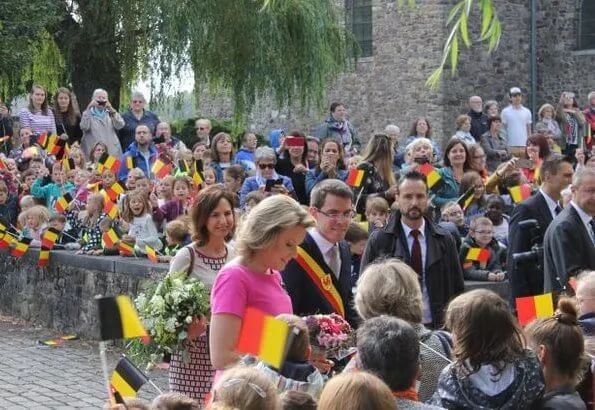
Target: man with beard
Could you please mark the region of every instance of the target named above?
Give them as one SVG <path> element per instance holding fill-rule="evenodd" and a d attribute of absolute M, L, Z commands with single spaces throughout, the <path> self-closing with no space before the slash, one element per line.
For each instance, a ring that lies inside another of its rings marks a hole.
<path fill-rule="evenodd" d="M 146 177 L 151 178 L 151 169 L 158 155 L 157 149 L 153 141 L 152 134 L 150 128 L 144 124 L 139 124 L 135 130 L 135 142 L 132 143 L 122 157 L 120 169 L 118 175 L 118 180 L 126 180 L 129 170 L 133 168 L 140 168 Z M 128 165 L 132 162 L 131 167 Z"/>
<path fill-rule="evenodd" d="M 470 111 L 466 114 L 471 118 L 471 126 L 470 133 L 478 143 L 482 135 L 489 130 L 488 123 L 488 117 L 483 112 L 483 104 L 481 96 L 471 96 L 469 100 Z"/>
<path fill-rule="evenodd" d="M 362 257 L 362 270 L 369 264 L 379 259 L 395 257 L 401 259 L 417 272 L 423 297 L 423 323 L 432 328 L 440 327 L 443 322 L 443 313 L 449 301 L 464 290 L 463 276 L 454 239 L 446 230 L 433 224 L 431 220 L 424 215 L 428 207 L 428 194 L 425 176 L 415 171 L 406 174 L 399 182 L 395 203 L 398 204 L 398 211 L 393 214 L 386 227 L 372 233 Z"/>
<path fill-rule="evenodd" d="M 283 281 L 288 294 L 291 298 L 294 314 L 301 316 L 316 314 L 325 314 L 336 313 L 344 317 L 352 326 L 356 325 L 357 315 L 353 307 L 353 296 L 351 282 L 351 254 L 349 244 L 344 240 L 351 221 L 355 214 L 353 207 L 353 191 L 342 180 L 328 179 L 317 184 L 311 193 L 310 204 L 310 212 L 316 221 L 316 227 L 309 229 L 304 241 L 298 248 L 297 257 L 290 261 L 282 273 Z"/>

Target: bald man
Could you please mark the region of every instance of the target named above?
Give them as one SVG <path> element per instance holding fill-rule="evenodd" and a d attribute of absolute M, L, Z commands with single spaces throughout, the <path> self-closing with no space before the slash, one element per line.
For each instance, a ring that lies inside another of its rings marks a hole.
<path fill-rule="evenodd" d="M 470 132 L 476 141 L 479 141 L 482 135 L 489 130 L 488 122 L 488 118 L 483 112 L 483 102 L 481 96 L 471 96 L 469 100 L 469 106 L 470 110 L 467 115 L 471 117 L 471 127 Z"/>

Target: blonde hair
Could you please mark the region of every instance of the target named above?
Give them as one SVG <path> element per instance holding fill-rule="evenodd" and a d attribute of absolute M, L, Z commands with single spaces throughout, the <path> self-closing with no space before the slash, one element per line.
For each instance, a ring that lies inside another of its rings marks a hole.
<path fill-rule="evenodd" d="M 367 214 L 373 211 L 379 212 L 383 212 L 388 213 L 390 209 L 388 202 L 383 198 L 379 196 L 369 196 L 366 201 L 365 213 Z"/>
<path fill-rule="evenodd" d="M 262 373 L 256 369 L 251 367 L 235 367 L 226 371 L 214 388 L 214 402 L 219 402 L 244 410 L 277 410 L 279 404 L 276 386 Z"/>
<path fill-rule="evenodd" d="M 39 205 L 35 205 L 22 213 L 23 217 L 23 222 L 26 222 L 26 218 L 30 216 L 36 216 L 41 224 L 47 223 L 51 217 L 49 210 L 45 206 Z"/>
<path fill-rule="evenodd" d="M 170 392 L 159 395 L 155 398 L 151 404 L 151 410 L 176 410 L 180 409 L 189 410 L 197 410 L 201 409 L 201 403 L 198 401 L 180 393 L 174 392 Z"/>
<path fill-rule="evenodd" d="M 472 219 L 470 223 L 470 230 L 474 231 L 480 226 L 488 226 L 493 227 L 493 223 L 489 218 L 485 217 L 477 217 L 473 219 Z"/>
<path fill-rule="evenodd" d="M 403 319 L 411 323 L 421 323 L 423 310 L 422 295 L 417 274 L 405 263 L 396 259 L 369 265 L 361 274 L 357 282 L 357 292 L 354 298 L 355 308 L 361 318 L 365 320 L 382 315 L 388 315 Z"/>
<path fill-rule="evenodd" d="M 257 251 L 265 248 L 276 241 L 281 232 L 287 229 L 298 227 L 308 228 L 314 226 L 314 221 L 310 215 L 302 208 L 298 202 L 287 196 L 283 195 L 273 195 L 263 200 L 250 211 L 237 234 L 236 253 L 242 256 L 250 257 L 254 255 Z"/>
<path fill-rule="evenodd" d="M 552 104 L 546 103 L 541 106 L 538 111 L 538 116 L 541 120 L 542 119 L 544 114 L 543 113 L 546 109 L 550 109 L 552 112 L 552 118 L 554 118 L 556 114 L 556 110 L 554 106 Z"/>
<path fill-rule="evenodd" d="M 324 388 L 318 403 L 318 410 L 366 410 L 370 409 L 379 410 L 394 410 L 396 406 L 395 400 L 389 387 L 378 377 L 366 372 L 360 371 L 341 374 L 330 379 Z"/>
<path fill-rule="evenodd" d="M 130 202 L 135 198 L 140 199 L 143 204 L 143 212 L 138 216 L 143 216 L 146 214 L 151 214 L 151 205 L 148 197 L 145 193 L 138 189 L 135 189 L 129 192 L 128 192 L 123 201 L 121 213 L 121 216 L 124 221 L 130 223 L 135 216 L 132 211 L 130 206 Z"/>
<path fill-rule="evenodd" d="M 406 154 L 410 154 L 419 146 L 425 145 L 426 146 L 433 150 L 432 142 L 430 139 L 423 137 L 418 137 L 407 145 L 405 148 Z"/>

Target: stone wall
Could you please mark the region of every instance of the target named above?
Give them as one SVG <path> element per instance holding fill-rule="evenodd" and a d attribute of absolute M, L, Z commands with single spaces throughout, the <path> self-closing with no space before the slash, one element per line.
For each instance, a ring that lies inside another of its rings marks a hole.
<path fill-rule="evenodd" d="M 499 0 L 495 2 L 502 24 L 502 38 L 498 49 L 489 55 L 485 44 L 474 41 L 470 49 L 465 49 L 462 43 L 458 70 L 453 78 L 447 70 L 438 91 L 430 91 L 424 83 L 428 76 L 440 61 L 442 47 L 447 33 L 445 24 L 449 9 L 454 3 L 448 0 L 419 1 L 416 9 L 397 9 L 395 0 L 373 0 L 373 13 L 374 55 L 358 61 L 355 73 L 345 74 L 329 85 L 328 101 L 341 100 L 348 106 L 350 118 L 365 141 L 373 132 L 382 130 L 387 123 L 396 123 L 406 134 L 416 116 L 427 116 L 432 124 L 438 137 L 448 138 L 455 132 L 455 116 L 467 111 L 468 96 L 479 94 L 486 100 L 495 98 L 504 108 L 508 103 L 508 89 L 519 85 L 526 93 L 525 105 L 529 107 L 531 99 L 531 70 L 530 61 L 531 17 L 530 0 Z M 577 40 L 580 0 L 539 0 L 537 41 L 538 55 L 538 106 L 545 102 L 556 103 L 563 89 L 577 92 L 582 104 L 586 103 L 586 96 L 595 82 L 595 55 L 583 55 L 575 52 Z M 300 128 L 312 134 L 328 113 L 314 111 L 302 112 L 296 107 L 278 110 L 270 101 L 264 100 L 255 106 L 249 122 L 250 128 L 264 133 L 274 128 Z M 231 105 L 226 95 L 215 98 L 204 97 L 200 112 L 217 117 L 231 117 Z M 478 40 L 480 20 L 476 11 L 470 22 L 471 39 Z"/>
<path fill-rule="evenodd" d="M 63 334 L 74 333 L 82 337 L 94 339 L 98 338 L 98 328 L 95 295 L 112 295 L 124 294 L 133 296 L 137 294 L 146 281 L 156 280 L 164 275 L 169 265 L 154 264 L 145 259 L 140 259 L 117 257 L 94 257 L 74 254 L 67 251 L 51 251 L 50 266 L 42 269 L 37 268 L 38 250 L 30 250 L 21 258 L 12 257 L 5 251 L 0 251 L 0 312 L 40 324 Z"/>

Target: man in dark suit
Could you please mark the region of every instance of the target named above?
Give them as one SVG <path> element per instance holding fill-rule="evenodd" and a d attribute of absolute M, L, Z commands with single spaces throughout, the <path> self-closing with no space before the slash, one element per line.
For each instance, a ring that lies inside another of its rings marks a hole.
<path fill-rule="evenodd" d="M 386 227 L 371 234 L 362 258 L 362 271 L 369 264 L 379 259 L 397 257 L 413 268 L 418 274 L 423 297 L 423 323 L 433 328 L 441 327 L 444 311 L 450 300 L 464 290 L 464 280 L 454 239 L 446 230 L 433 224 L 431 220 L 424 215 L 428 207 L 428 192 L 424 175 L 413 171 L 408 173 L 399 181 L 396 199 L 399 211 L 392 215 Z"/>
<path fill-rule="evenodd" d="M 595 222 L 593 218 L 595 214 L 595 170 L 590 168 L 584 168 L 575 174 L 572 183 L 572 191 L 573 199 L 561 214 L 557 216 L 547 230 L 544 239 L 544 270 L 545 274 L 544 287 L 544 292 L 558 292 L 565 289 L 569 278 L 576 275 L 583 270 L 595 270 Z"/>
<path fill-rule="evenodd" d="M 311 192 L 310 211 L 316 222 L 316 227 L 309 230 L 304 241 L 298 249 L 298 256 L 288 263 L 282 274 L 285 287 L 292 301 L 293 308 L 295 315 L 325 314 L 336 313 L 341 315 L 354 327 L 357 323 L 357 315 L 353 306 L 353 296 L 350 282 L 351 272 L 351 255 L 349 246 L 344 240 L 349 224 L 355 214 L 353 207 L 353 193 L 350 187 L 339 179 L 327 179 L 317 184 Z"/>
<path fill-rule="evenodd" d="M 538 295 L 543 293 L 543 261 L 539 260 L 540 268 L 536 261 L 530 261 L 515 263 L 512 254 L 526 252 L 531 250 L 532 235 L 538 234 L 540 241 L 542 241 L 546 230 L 555 216 L 563 210 L 559 204 L 561 191 L 571 183 L 573 173 L 572 162 L 568 157 L 556 156 L 543 162 L 540 172 L 542 183 L 538 193 L 516 206 L 512 214 L 509 224 L 509 239 L 507 272 L 511 286 L 511 302 L 514 307 L 515 298 L 525 296 Z M 538 232 L 531 232 L 531 229 L 523 229 L 519 227 L 519 223 L 531 219 L 537 220 L 539 227 Z"/>

